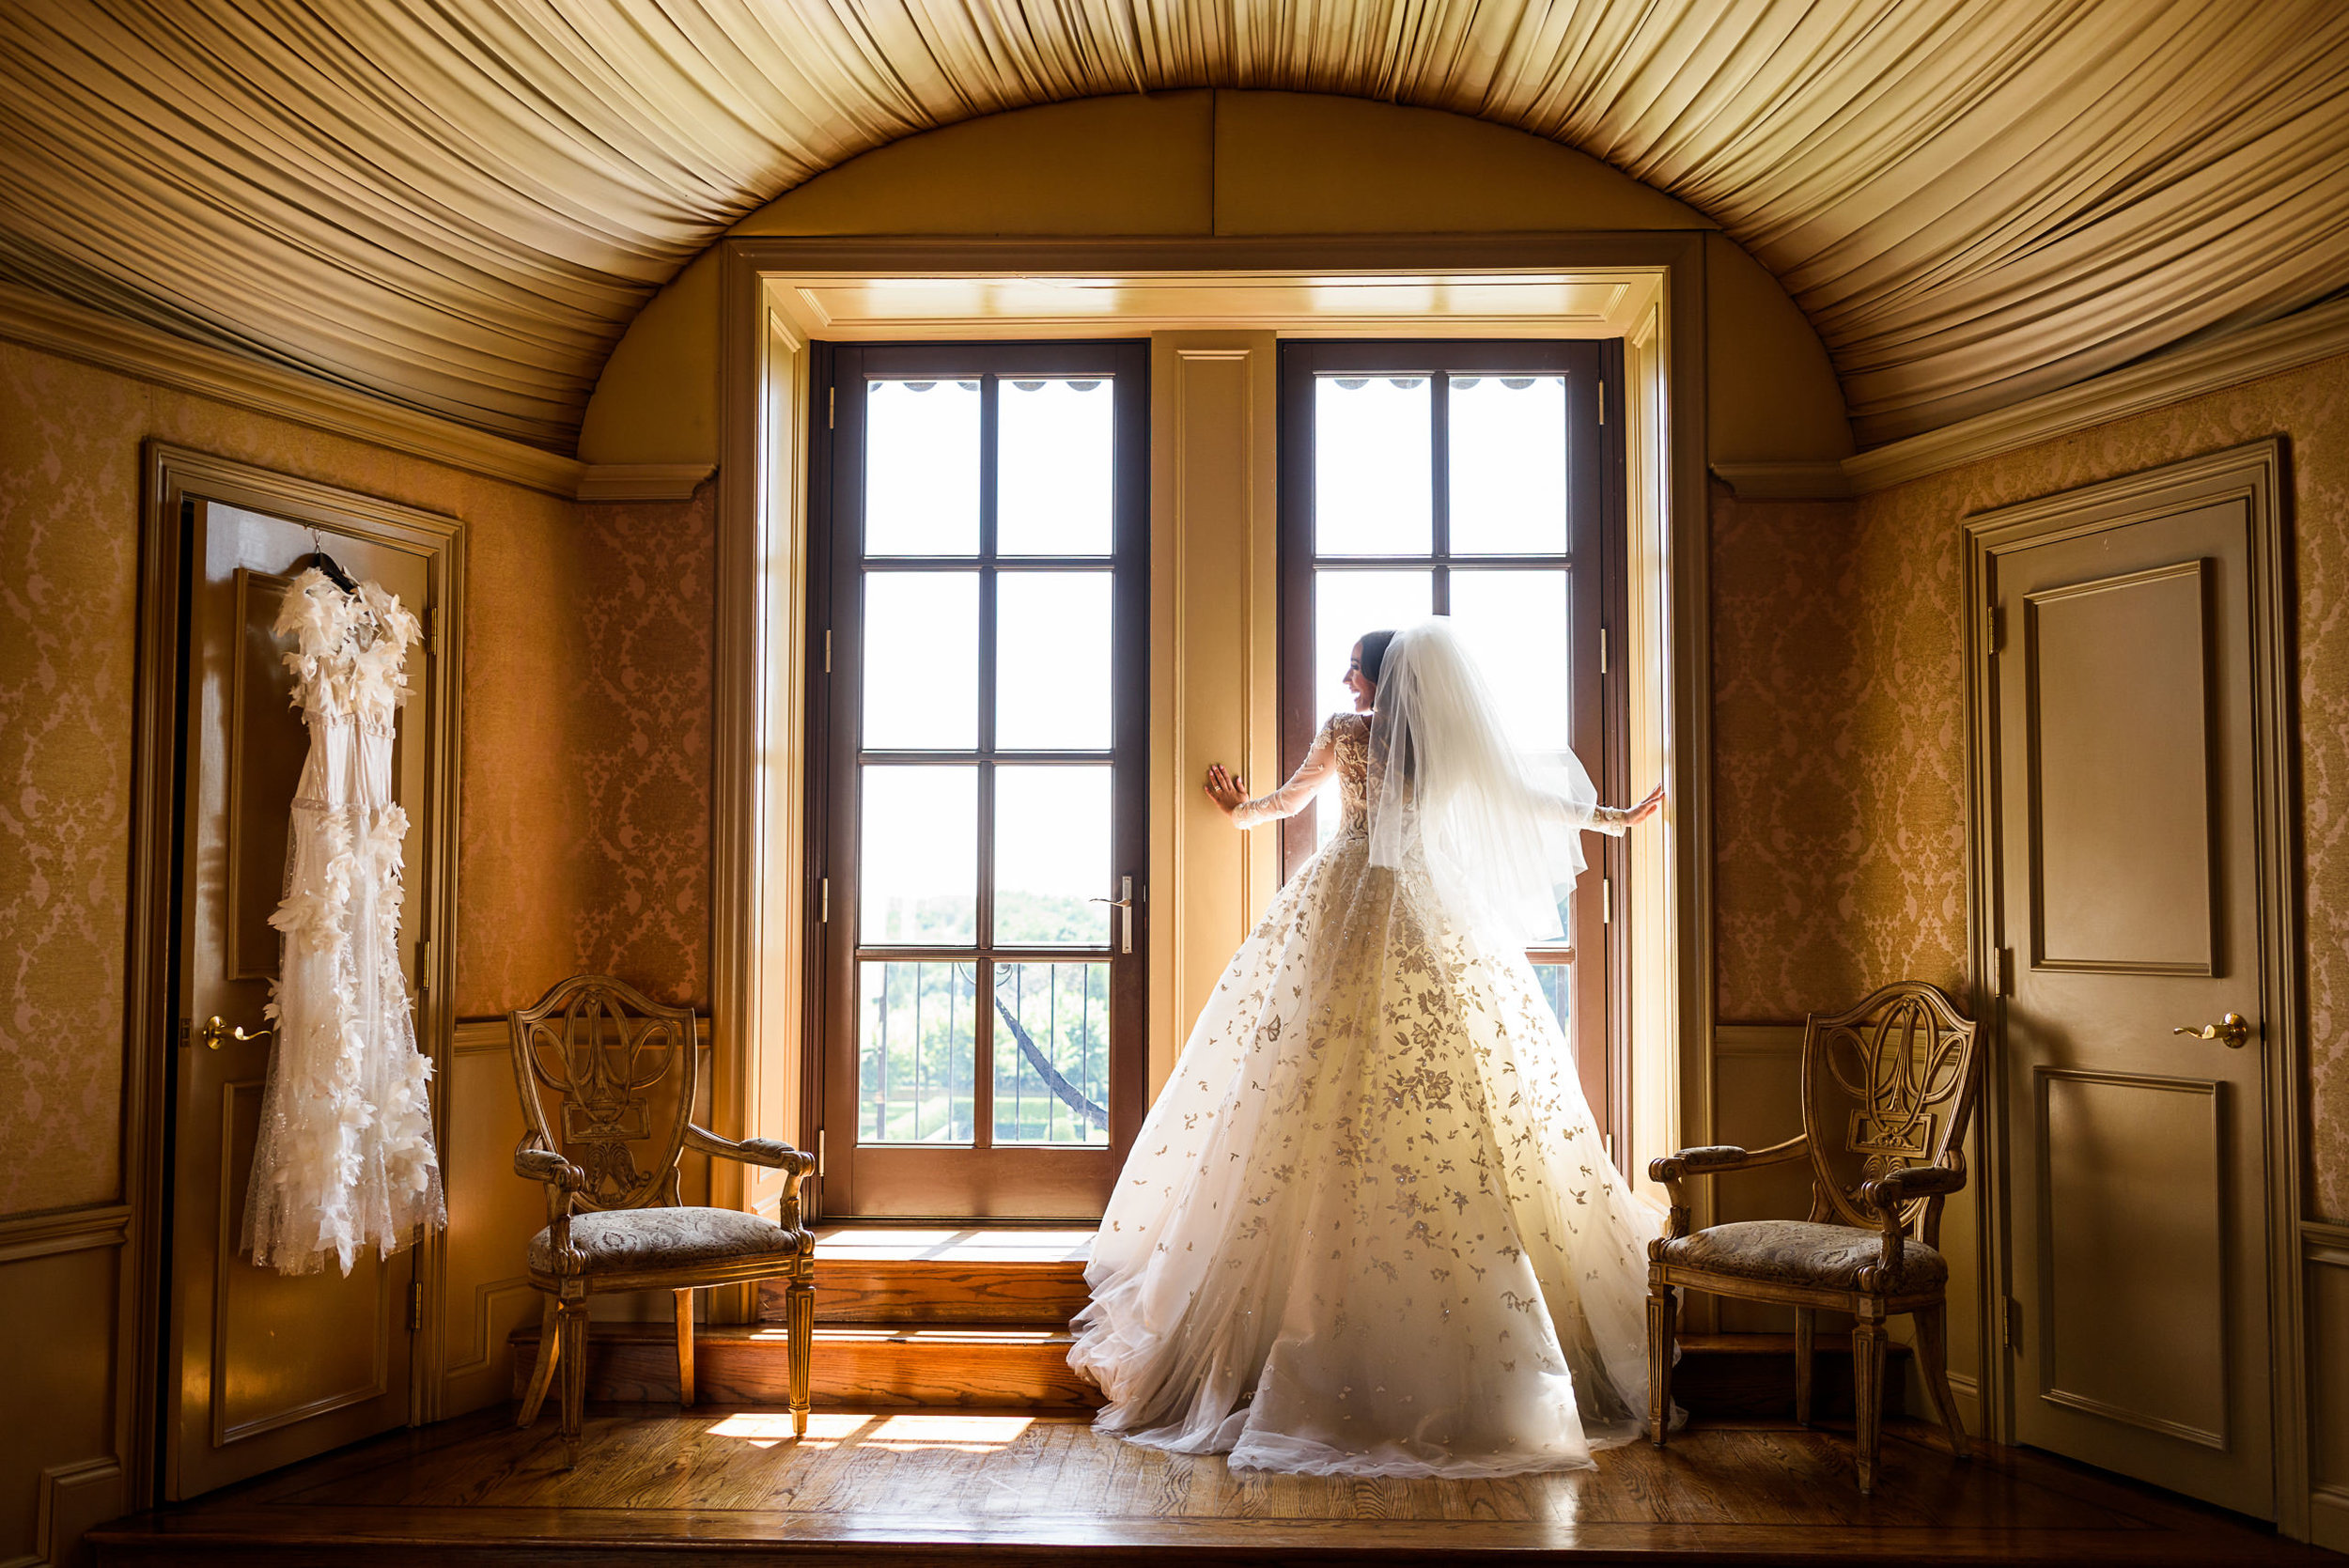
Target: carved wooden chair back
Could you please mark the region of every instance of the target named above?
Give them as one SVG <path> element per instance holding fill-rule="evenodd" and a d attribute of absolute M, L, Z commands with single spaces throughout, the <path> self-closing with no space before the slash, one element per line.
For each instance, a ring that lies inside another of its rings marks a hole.
<path fill-rule="evenodd" d="M 512 1049 L 518 1090 L 530 1136 L 581 1168 L 588 1187 L 571 1199 L 572 1211 L 629 1209 L 680 1203 L 677 1166 L 696 1101 L 698 1060 L 697 1024 L 691 1009 L 664 1006 L 614 977 L 587 974 L 564 981 L 534 1006 L 513 1013 Z"/>
<path fill-rule="evenodd" d="M 1881 988 L 1846 1013 L 1808 1018 L 1801 1063 L 1803 1110 L 1814 1182 L 1812 1220 L 1875 1229 L 1883 1222 L 1878 1213 L 1859 1200 L 1861 1184 L 1901 1167 L 1937 1164 L 1964 1172 L 1963 1140 L 1978 1091 L 1977 1025 L 1961 1017 L 1939 990 L 1929 985 L 1906 981 Z M 1943 1198 L 1936 1193 L 1905 1203 L 1901 1220 L 1908 1234 L 1935 1247 Z"/>

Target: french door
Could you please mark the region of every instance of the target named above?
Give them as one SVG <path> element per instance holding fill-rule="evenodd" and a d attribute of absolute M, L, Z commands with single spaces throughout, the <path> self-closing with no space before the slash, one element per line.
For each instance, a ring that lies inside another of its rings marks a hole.
<path fill-rule="evenodd" d="M 817 466 L 818 666 L 816 844 L 824 970 L 819 1018 L 821 1210 L 831 1216 L 1097 1219 L 1143 1111 L 1148 592 L 1146 344 L 819 346 L 815 367 L 831 427 Z"/>
<path fill-rule="evenodd" d="M 1522 746 L 1537 752 L 1574 752 L 1608 802 L 1626 802 L 1622 660 L 1609 661 L 1610 629 L 1625 625 L 1620 423 L 1608 424 L 1605 386 L 1620 350 L 1598 342 L 1393 341 L 1284 343 L 1281 359 L 1281 732 L 1284 762 L 1294 768 L 1328 714 L 1349 706 L 1341 683 L 1356 639 L 1433 614 L 1453 617 Z M 1617 916 L 1626 862 L 1621 840 L 1586 836 L 1589 869 L 1562 906 L 1559 936 L 1526 955 L 1576 1054 L 1582 1089 L 1611 1150 L 1623 1146 L 1621 1005 L 1626 961 Z M 1335 826 L 1311 811 L 1284 824 L 1283 868 L 1294 871 Z"/>

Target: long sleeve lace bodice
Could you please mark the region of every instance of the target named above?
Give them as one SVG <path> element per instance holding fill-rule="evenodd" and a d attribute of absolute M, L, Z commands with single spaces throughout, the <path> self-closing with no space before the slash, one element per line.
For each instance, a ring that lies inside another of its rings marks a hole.
<path fill-rule="evenodd" d="M 1269 793 L 1240 802 L 1230 815 L 1235 827 L 1248 829 L 1297 815 L 1334 779 L 1340 783 L 1344 812 L 1340 831 L 1355 832 L 1362 830 L 1366 812 L 1370 717 L 1358 712 L 1330 715 L 1313 741 L 1304 759 L 1285 783 Z M 1595 806 L 1580 826 L 1609 836 L 1623 836 L 1628 831 L 1628 812 L 1624 808 Z M 1557 802 L 1561 814 L 1582 815 L 1580 807 L 1561 798 Z"/>

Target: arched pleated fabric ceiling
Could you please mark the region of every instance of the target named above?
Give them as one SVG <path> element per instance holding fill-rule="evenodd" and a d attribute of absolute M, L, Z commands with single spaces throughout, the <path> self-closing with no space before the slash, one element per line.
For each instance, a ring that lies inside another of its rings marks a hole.
<path fill-rule="evenodd" d="M 2277 317 L 2349 286 L 2349 10 L 2340 0 L 385 0 L 324 7 L 295 0 L 18 0 L 0 8 L 0 275 L 490 429 L 567 451 L 603 355 L 647 294 L 743 212 L 858 152 L 918 131 L 1007 108 L 1097 94 L 1209 85 L 1350 93 L 1472 115 L 1579 147 L 1711 214 L 1781 277 L 1829 345 L 1864 436 L 1882 440 L 1999 406 L 2210 332 Z"/>

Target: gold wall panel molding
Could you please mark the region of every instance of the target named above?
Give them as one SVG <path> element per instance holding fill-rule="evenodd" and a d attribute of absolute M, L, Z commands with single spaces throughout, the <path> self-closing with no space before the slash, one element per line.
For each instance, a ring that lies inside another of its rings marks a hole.
<path fill-rule="evenodd" d="M 583 502 L 678 502 L 691 500 L 698 487 L 715 473 L 714 462 L 690 462 L 686 463 L 639 463 L 582 465 L 575 488 L 575 498 Z"/>
<path fill-rule="evenodd" d="M 130 1205 L 116 1203 L 0 1219 L 0 1265 L 92 1248 L 123 1246 L 133 1213 Z"/>
<path fill-rule="evenodd" d="M 576 495 L 584 467 L 574 459 L 335 384 L 321 378 L 214 348 L 6 282 L 0 282 L 0 338 L 320 431 L 352 439 L 568 499 Z"/>
<path fill-rule="evenodd" d="M 1716 461 L 1709 466 L 1713 475 L 1727 485 L 1740 501 L 1846 499 L 1856 492 L 1844 461 L 1798 461 L 1736 462 Z"/>

